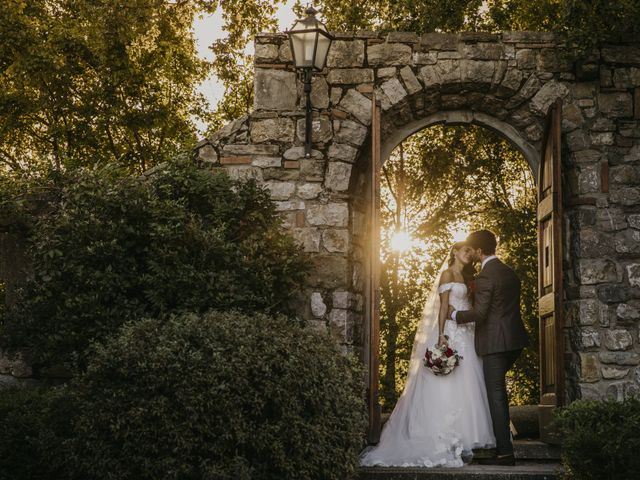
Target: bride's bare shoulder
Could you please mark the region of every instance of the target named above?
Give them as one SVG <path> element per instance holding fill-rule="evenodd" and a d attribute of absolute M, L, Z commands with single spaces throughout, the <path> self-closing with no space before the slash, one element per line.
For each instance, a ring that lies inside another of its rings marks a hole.
<path fill-rule="evenodd" d="M 440 285 L 453 282 L 454 281 L 454 277 L 453 273 L 451 269 L 448 269 L 443 271 L 440 277 L 439 284 Z"/>

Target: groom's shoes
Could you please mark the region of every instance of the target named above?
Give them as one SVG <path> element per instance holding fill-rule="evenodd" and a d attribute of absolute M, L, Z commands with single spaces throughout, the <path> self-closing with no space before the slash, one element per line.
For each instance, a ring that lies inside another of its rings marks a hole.
<path fill-rule="evenodd" d="M 498 455 L 494 457 L 490 458 L 482 459 L 478 459 L 478 463 L 484 465 L 498 465 L 511 466 L 515 466 L 515 458 L 513 454 L 507 454 L 505 455 Z"/>

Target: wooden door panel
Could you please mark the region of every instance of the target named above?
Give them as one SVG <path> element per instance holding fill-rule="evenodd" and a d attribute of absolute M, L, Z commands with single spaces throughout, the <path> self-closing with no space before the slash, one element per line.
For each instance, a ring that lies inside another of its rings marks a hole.
<path fill-rule="evenodd" d="M 549 424 L 552 417 L 552 409 L 564 403 L 564 367 L 563 302 L 564 298 L 562 261 L 563 257 L 563 216 L 561 170 L 561 134 L 562 100 L 557 100 L 551 107 L 547 118 L 538 179 L 538 215 L 539 303 L 540 376 L 540 420 L 541 438 L 546 441 L 554 442 L 558 440 L 549 429 Z"/>
<path fill-rule="evenodd" d="M 379 401 L 379 368 L 380 326 L 380 244 L 379 236 L 380 182 L 381 161 L 380 156 L 381 147 L 380 138 L 381 133 L 380 126 L 380 105 L 373 93 L 372 100 L 371 149 L 370 210 L 371 239 L 369 264 L 370 272 L 368 298 L 369 296 L 369 343 L 368 347 L 369 353 L 369 373 L 367 393 L 369 421 L 367 436 L 369 444 L 375 444 L 379 442 L 381 427 L 381 411 Z"/>

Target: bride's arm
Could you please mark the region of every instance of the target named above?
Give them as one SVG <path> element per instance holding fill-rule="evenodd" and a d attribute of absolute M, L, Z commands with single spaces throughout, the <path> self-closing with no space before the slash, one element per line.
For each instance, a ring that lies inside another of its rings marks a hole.
<path fill-rule="evenodd" d="M 449 299 L 450 289 L 440 293 L 440 306 L 438 314 L 439 344 L 447 343 L 444 337 L 444 330 L 445 322 L 448 318 L 449 306 Z M 439 283 L 439 286 L 453 281 L 453 274 L 447 270 L 442 273 Z"/>

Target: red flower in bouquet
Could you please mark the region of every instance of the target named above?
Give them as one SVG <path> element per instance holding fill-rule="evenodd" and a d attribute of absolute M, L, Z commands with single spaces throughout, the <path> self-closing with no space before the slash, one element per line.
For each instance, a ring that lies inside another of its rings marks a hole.
<path fill-rule="evenodd" d="M 460 361 L 463 357 L 458 354 L 456 350 L 447 345 L 436 344 L 433 350 L 428 348 L 426 349 L 424 363 L 425 367 L 429 368 L 435 375 L 446 375 L 452 372 L 460 363 Z"/>

